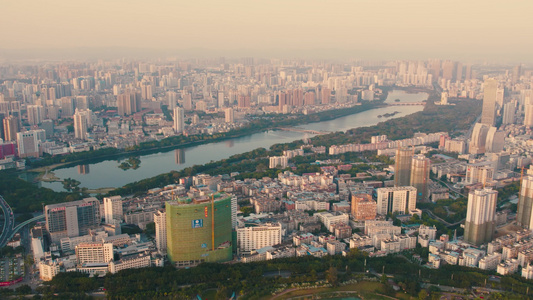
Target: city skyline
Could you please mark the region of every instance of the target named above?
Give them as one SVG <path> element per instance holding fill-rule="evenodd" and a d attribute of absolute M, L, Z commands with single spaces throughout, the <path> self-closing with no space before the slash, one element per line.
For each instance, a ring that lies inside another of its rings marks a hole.
<path fill-rule="evenodd" d="M 482 61 L 525 62 L 531 61 L 528 51 L 533 45 L 532 39 L 520 39 L 533 30 L 533 25 L 524 22 L 533 7 L 532 2 L 518 1 L 513 5 L 496 2 L 488 5 L 486 1 L 393 1 L 388 0 L 378 1 L 259 1 L 251 3 L 239 0 L 223 3 L 210 1 L 201 3 L 194 2 L 178 3 L 167 1 L 147 4 L 139 1 L 93 1 L 89 4 L 59 0 L 44 2 L 10 2 L 4 6 L 5 17 L 0 20 L 0 26 L 12 29 L 1 31 L 0 38 L 3 42 L 0 51 L 0 59 L 42 56 L 72 57 L 180 55 L 185 56 L 247 56 L 319 58 L 370 58 L 391 59 L 404 58 L 413 59 L 434 57 Z"/>

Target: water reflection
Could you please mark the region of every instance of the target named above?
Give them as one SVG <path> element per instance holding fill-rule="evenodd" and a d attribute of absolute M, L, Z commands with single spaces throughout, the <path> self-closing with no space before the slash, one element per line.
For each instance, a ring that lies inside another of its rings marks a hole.
<path fill-rule="evenodd" d="M 84 164 L 86 165 L 80 165 L 76 166 L 78 167 L 78 173 L 81 175 L 85 175 L 90 173 L 90 169 L 88 164 Z"/>
<path fill-rule="evenodd" d="M 183 149 L 176 149 L 175 152 L 175 163 L 179 165 L 184 164 L 185 162 L 185 150 Z"/>

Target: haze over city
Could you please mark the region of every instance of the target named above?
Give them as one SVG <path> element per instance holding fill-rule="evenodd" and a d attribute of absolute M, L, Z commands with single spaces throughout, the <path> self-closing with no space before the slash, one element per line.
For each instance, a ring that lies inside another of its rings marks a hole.
<path fill-rule="evenodd" d="M 363 0 L 337 1 L 296 0 L 250 1 L 239 0 L 223 1 L 103 1 L 68 1 L 64 0 L 34 1 L 7 1 L 2 5 L 0 58 L 50 57 L 57 58 L 116 56 L 145 56 L 172 55 L 195 56 L 232 56 L 400 59 L 445 58 L 495 61 L 500 62 L 527 62 L 531 60 L 530 50 L 533 46 L 533 39 L 528 38 L 533 30 L 533 23 L 527 21 L 533 8 L 532 1 L 421 1 L 415 0 L 399 1 L 391 0 L 369 1 Z"/>
<path fill-rule="evenodd" d="M 321 299 L 353 300 L 370 299 L 531 299 L 533 288 L 533 76 L 532 1 L 334 0 L 125 1 L 25 1 L 3 2 L 0 23 L 0 299 L 173 299 L 262 300 Z"/>

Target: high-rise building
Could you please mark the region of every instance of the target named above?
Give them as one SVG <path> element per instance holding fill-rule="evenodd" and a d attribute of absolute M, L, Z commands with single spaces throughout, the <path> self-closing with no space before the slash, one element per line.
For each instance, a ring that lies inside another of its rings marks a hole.
<path fill-rule="evenodd" d="M 486 137 L 485 147 L 486 153 L 498 153 L 502 151 L 503 151 L 504 146 L 504 142 L 506 134 L 504 130 L 499 130 L 495 127 L 494 126 L 490 127 L 487 133 L 487 139 Z"/>
<path fill-rule="evenodd" d="M 522 72 L 520 71 L 522 70 L 521 65 L 518 65 L 513 68 L 512 77 L 512 83 L 515 84 L 519 81 Z"/>
<path fill-rule="evenodd" d="M 168 110 L 175 110 L 173 109 L 177 106 L 178 96 L 177 98 L 177 93 L 173 91 L 168 91 L 167 94 L 168 106 Z"/>
<path fill-rule="evenodd" d="M 429 180 L 430 162 L 429 158 L 428 158 L 423 155 L 415 155 L 412 159 L 410 179 L 410 186 L 416 187 L 417 193 L 416 198 L 418 202 L 425 202 L 429 200 L 429 195 L 428 188 Z"/>
<path fill-rule="evenodd" d="M 321 93 L 322 93 L 322 97 L 321 98 L 322 104 L 329 104 L 331 101 L 331 89 L 327 88 L 322 88 Z"/>
<path fill-rule="evenodd" d="M 521 181 L 521 185 L 519 193 L 519 198 L 517 212 L 517 225 L 521 226 L 527 229 L 533 229 L 533 166 L 529 166 L 531 167 L 523 177 Z"/>
<path fill-rule="evenodd" d="M 485 149 L 488 130 L 489 130 L 489 126 L 485 124 L 480 123 L 476 123 L 473 129 L 472 133 L 472 137 L 469 146 L 469 153 L 472 154 L 480 154 L 485 153 L 486 149 Z"/>
<path fill-rule="evenodd" d="M 117 102 L 118 114 L 121 116 L 125 116 L 133 114 L 137 112 L 141 111 L 141 98 L 140 94 L 132 91 L 128 91 L 128 92 L 121 94 L 117 96 Z"/>
<path fill-rule="evenodd" d="M 468 164 L 467 167 L 465 179 L 465 183 L 470 185 L 472 184 L 481 183 L 485 184 L 485 183 L 493 180 L 494 176 L 494 167 L 486 163 L 479 163 L 475 164 Z"/>
<path fill-rule="evenodd" d="M 492 241 L 494 235 L 495 225 L 495 216 L 497 197 L 498 192 L 489 188 L 475 190 L 470 192 L 468 197 L 467 214 L 465 224 L 464 241 L 478 246 Z"/>
<path fill-rule="evenodd" d="M 167 236 L 167 253 L 170 261 L 178 267 L 188 267 L 196 265 L 202 262 L 222 262 L 232 260 L 232 205 L 231 196 L 223 193 L 218 193 L 211 196 L 202 196 L 194 199 L 188 198 L 184 198 L 173 201 L 166 202 Z"/>
<path fill-rule="evenodd" d="M 249 108 L 251 104 L 250 103 L 250 96 L 246 95 L 239 95 L 238 100 L 238 107 L 241 108 Z"/>
<path fill-rule="evenodd" d="M 184 130 L 184 109 L 180 107 L 176 107 L 175 109 L 174 107 L 174 129 L 176 133 L 182 133 Z"/>
<path fill-rule="evenodd" d="M 74 128 L 75 138 L 81 139 L 82 140 L 86 140 L 87 138 L 88 122 L 87 117 L 87 113 L 84 112 L 86 111 L 81 111 L 77 109 L 74 115 L 73 116 L 74 124 Z"/>
<path fill-rule="evenodd" d="M 376 218 L 377 208 L 377 203 L 372 198 L 371 194 L 355 194 L 351 196 L 351 213 L 355 219 L 360 221 L 363 220 L 373 220 Z"/>
<path fill-rule="evenodd" d="M 69 117 L 73 115 L 74 113 L 74 101 L 72 97 L 64 97 L 62 98 L 61 99 L 61 113 L 62 117 Z"/>
<path fill-rule="evenodd" d="M 448 103 L 448 92 L 442 92 L 441 95 L 441 99 L 440 104 L 443 105 L 447 105 Z"/>
<path fill-rule="evenodd" d="M 529 127 L 533 127 L 533 97 L 529 96 L 530 97 L 526 97 L 524 103 L 524 126 Z"/>
<path fill-rule="evenodd" d="M 516 101 L 511 101 L 505 104 L 504 103 L 503 112 L 503 119 L 502 124 L 506 125 L 515 123 L 515 116 L 517 105 Z M 532 118 L 531 122 L 533 122 L 533 107 L 532 105 L 531 118 Z"/>
<path fill-rule="evenodd" d="M 281 243 L 282 239 L 282 227 L 280 223 L 266 223 L 257 226 L 237 228 L 236 230 L 237 236 L 237 248 L 242 252 L 249 252 L 269 246 L 273 246 Z"/>
<path fill-rule="evenodd" d="M 24 132 L 17 132 L 17 144 L 19 157 L 23 158 L 28 157 L 39 157 L 41 153 L 40 143 L 46 140 L 46 133 L 42 128 L 37 130 L 32 130 Z"/>
<path fill-rule="evenodd" d="M 455 62 L 449 60 L 442 62 L 442 77 L 448 80 L 453 80 L 455 77 Z"/>
<path fill-rule="evenodd" d="M 226 106 L 225 105 L 224 92 L 220 91 L 218 93 L 217 100 L 218 108 L 222 108 Z"/>
<path fill-rule="evenodd" d="M 40 105 L 28 105 L 27 107 L 28 123 L 31 125 L 39 125 L 42 121 L 44 117 L 44 107 Z"/>
<path fill-rule="evenodd" d="M 156 243 L 156 247 L 158 251 L 162 252 L 166 252 L 167 246 L 167 231 L 166 227 L 167 223 L 166 218 L 166 212 L 161 210 L 159 210 L 155 213 L 154 214 L 155 232 L 156 240 L 155 238 Z"/>
<path fill-rule="evenodd" d="M 81 200 L 45 206 L 44 212 L 46 220 L 46 228 L 48 231 L 53 242 L 56 242 L 65 237 L 75 237 L 88 234 L 90 228 L 94 227 L 100 224 L 100 203 L 98 199 L 92 197 Z"/>
<path fill-rule="evenodd" d="M 399 148 L 396 152 L 395 163 L 394 186 L 408 186 L 410 183 L 410 174 L 412 157 L 414 156 L 414 149 L 410 148 Z"/>
<path fill-rule="evenodd" d="M 123 204 L 121 196 L 114 196 L 110 197 L 103 197 L 105 223 L 110 224 L 120 223 L 123 218 Z"/>
<path fill-rule="evenodd" d="M 183 108 L 188 111 L 193 110 L 192 97 L 192 96 L 190 93 L 186 93 L 183 97 Z"/>
<path fill-rule="evenodd" d="M 416 198 L 417 192 L 416 188 L 409 186 L 404 186 L 400 187 L 377 188 L 377 213 L 383 215 L 390 213 L 398 212 L 402 214 L 408 213 L 412 210 L 416 209 Z"/>
<path fill-rule="evenodd" d="M 0 112 L 0 139 L 5 140 L 4 126 L 4 122 L 5 114 Z"/>
<path fill-rule="evenodd" d="M 225 122 L 228 123 L 234 123 L 234 112 L 233 108 L 226 108 L 225 113 Z"/>
<path fill-rule="evenodd" d="M 485 80 L 484 85 L 483 93 L 484 93 L 483 99 L 482 114 L 481 118 L 480 123 L 490 126 L 494 126 L 495 124 L 496 111 L 496 107 L 498 88 L 498 80 L 491 78 Z"/>
<path fill-rule="evenodd" d="M 107 263 L 113 261 L 114 257 L 113 248 L 113 243 L 81 243 L 75 247 L 76 258 L 78 264 L 95 263 Z"/>
<path fill-rule="evenodd" d="M 16 134 L 20 131 L 19 122 L 18 118 L 14 116 L 9 116 L 4 118 L 3 122 L 4 132 L 4 139 L 7 141 L 16 141 L 17 137 L 18 136 Z"/>

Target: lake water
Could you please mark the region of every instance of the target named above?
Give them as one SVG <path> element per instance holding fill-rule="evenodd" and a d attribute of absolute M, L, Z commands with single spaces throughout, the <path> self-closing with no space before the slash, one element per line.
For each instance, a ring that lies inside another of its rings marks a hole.
<path fill-rule="evenodd" d="M 61 179 L 70 178 L 75 179 L 81 182 L 80 187 L 86 187 L 90 189 L 94 189 L 110 187 L 114 188 L 123 186 L 127 184 L 174 170 L 178 171 L 194 165 L 201 165 L 211 161 L 216 161 L 228 158 L 233 155 L 250 151 L 261 147 L 268 148 L 275 144 L 291 142 L 297 140 L 309 138 L 315 135 L 300 132 L 282 131 L 267 131 L 224 141 L 140 156 L 141 162 L 139 169 L 123 170 L 117 167 L 121 161 L 113 160 L 108 160 L 96 163 L 76 166 L 54 170 L 55 175 Z M 328 121 L 297 126 L 303 129 L 325 131 L 345 131 L 349 129 L 375 125 L 380 122 L 393 118 L 402 117 L 422 110 L 424 106 L 391 106 L 374 109 Z M 394 103 L 396 98 L 404 102 L 419 102 L 428 99 L 428 93 L 410 93 L 400 90 L 394 90 L 388 94 L 386 103 Z M 58 191 L 63 191 L 63 185 L 59 182 L 41 182 L 42 186 Z M 377 116 L 395 112 L 399 112 L 394 117 L 388 118 L 384 117 L 380 118 Z"/>

